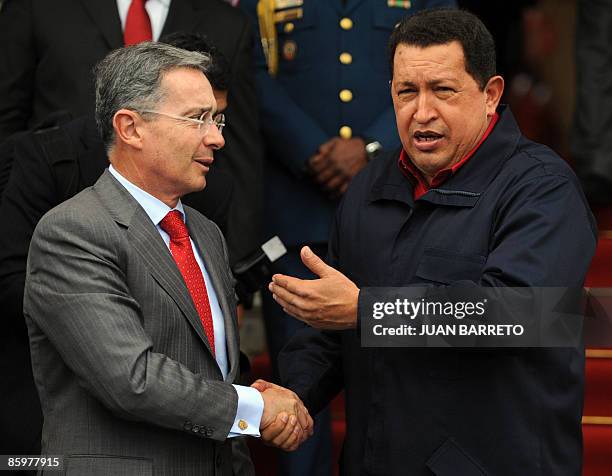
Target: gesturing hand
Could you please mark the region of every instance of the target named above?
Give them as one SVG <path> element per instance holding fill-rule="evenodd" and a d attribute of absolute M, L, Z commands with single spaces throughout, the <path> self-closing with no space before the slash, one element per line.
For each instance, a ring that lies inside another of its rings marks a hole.
<path fill-rule="evenodd" d="M 264 403 L 264 409 L 260 425 L 261 437 L 267 443 L 287 451 L 293 451 L 313 433 L 313 421 L 304 405 L 295 393 L 283 387 L 258 379 L 252 386 L 261 392 Z"/>
<path fill-rule="evenodd" d="M 346 329 L 356 327 L 359 290 L 355 284 L 344 275 L 335 269 L 327 265 L 308 248 L 304 247 L 301 251 L 301 257 L 304 264 L 321 279 L 305 280 L 278 274 L 273 276 L 273 282 L 269 284 L 269 289 L 272 293 L 274 298 L 288 314 L 316 328 L 331 329 Z"/>

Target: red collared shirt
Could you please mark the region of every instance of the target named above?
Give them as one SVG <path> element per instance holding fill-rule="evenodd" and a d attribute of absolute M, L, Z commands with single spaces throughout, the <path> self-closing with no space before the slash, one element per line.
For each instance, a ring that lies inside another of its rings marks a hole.
<path fill-rule="evenodd" d="M 469 160 L 489 135 L 493 129 L 499 117 L 496 111 L 488 127 L 480 140 L 473 149 L 472 149 L 458 162 L 449 168 L 443 169 L 436 173 L 430 185 L 424 178 L 421 173 L 410 159 L 404 150 L 402 150 L 400 156 L 398 164 L 400 169 L 406 177 L 412 180 L 416 180 L 416 185 L 414 189 L 413 197 L 416 200 L 422 196 L 431 188 L 435 188 L 439 186 L 447 180 Z"/>

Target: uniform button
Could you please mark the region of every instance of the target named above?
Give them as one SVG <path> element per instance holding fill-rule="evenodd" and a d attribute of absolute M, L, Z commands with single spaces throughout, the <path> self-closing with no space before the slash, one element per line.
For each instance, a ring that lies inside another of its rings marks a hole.
<path fill-rule="evenodd" d="M 350 139 L 352 136 L 352 129 L 348 126 L 342 126 L 339 131 L 339 134 L 341 138 L 346 139 Z"/>
<path fill-rule="evenodd" d="M 295 26 L 294 23 L 290 22 L 288 22 L 284 25 L 283 29 L 285 33 L 290 33 L 294 30 Z"/>
<path fill-rule="evenodd" d="M 352 56 L 350 53 L 344 52 L 340 54 L 339 59 L 340 63 L 347 65 L 352 63 Z"/>
<path fill-rule="evenodd" d="M 241 419 L 240 419 L 238 423 L 238 427 L 243 431 L 247 429 L 249 425 L 248 424 L 245 420 Z"/>
<path fill-rule="evenodd" d="M 349 18 L 345 17 L 340 20 L 340 27 L 344 30 L 350 30 L 353 26 L 353 21 Z"/>
<path fill-rule="evenodd" d="M 347 89 L 344 89 L 340 91 L 339 96 L 340 100 L 345 103 L 348 102 L 352 101 L 353 98 L 353 94 L 351 90 Z"/>

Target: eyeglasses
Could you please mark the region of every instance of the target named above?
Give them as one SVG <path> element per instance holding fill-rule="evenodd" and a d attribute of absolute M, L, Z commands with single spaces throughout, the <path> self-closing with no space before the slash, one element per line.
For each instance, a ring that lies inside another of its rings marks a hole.
<path fill-rule="evenodd" d="M 141 110 L 140 113 L 144 113 L 160 115 L 180 121 L 188 122 L 193 124 L 197 124 L 198 128 L 203 137 L 209 132 L 210 126 L 214 124 L 221 135 L 226 124 L 224 113 L 218 113 L 213 117 L 210 111 L 204 111 L 198 118 L 174 115 L 153 110 Z"/>

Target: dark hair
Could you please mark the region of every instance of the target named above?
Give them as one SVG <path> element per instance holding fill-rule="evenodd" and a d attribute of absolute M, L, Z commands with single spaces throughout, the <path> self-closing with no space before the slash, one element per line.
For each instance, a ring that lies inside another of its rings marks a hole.
<path fill-rule="evenodd" d="M 163 36 L 159 41 L 182 49 L 208 54 L 211 59 L 211 64 L 208 69 L 206 76 L 214 89 L 226 92 L 229 88 L 231 77 L 231 72 L 229 64 L 225 57 L 215 46 L 211 45 L 206 37 L 197 33 L 183 32 L 175 32 Z"/>
<path fill-rule="evenodd" d="M 456 41 L 461 44 L 464 54 L 466 72 L 471 75 L 483 90 L 488 80 L 496 74 L 496 60 L 495 45 L 492 35 L 478 17 L 464 10 L 445 8 L 441 9 L 423 10 L 411 16 L 405 17 L 396 27 L 390 37 L 388 49 L 391 72 L 393 74 L 393 63 L 397 45 L 404 44 L 423 48 L 431 46 L 447 44 Z"/>

